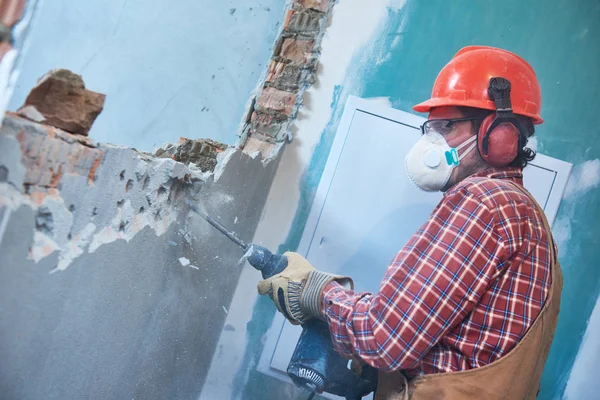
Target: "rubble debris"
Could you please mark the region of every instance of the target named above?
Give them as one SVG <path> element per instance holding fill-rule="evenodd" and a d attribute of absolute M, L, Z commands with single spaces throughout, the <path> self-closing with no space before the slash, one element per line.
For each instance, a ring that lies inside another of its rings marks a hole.
<path fill-rule="evenodd" d="M 174 144 L 170 143 L 166 143 L 154 151 L 154 155 L 155 157 L 164 158 L 173 158 L 174 155 L 177 150 L 177 148 Z"/>
<path fill-rule="evenodd" d="M 181 138 L 180 143 L 176 148 L 173 158 L 176 161 L 181 162 L 187 165 L 193 164 L 193 166 L 199 168 L 202 172 L 213 171 L 217 164 L 217 156 L 228 148 L 228 146 L 224 144 L 208 139 L 190 140 L 192 139 Z"/>
<path fill-rule="evenodd" d="M 60 69 L 51 71 L 42 77 L 31 91 L 22 107 L 18 110 L 18 114 L 39 123 L 42 117 L 45 124 L 73 133 L 87 136 L 94 121 L 103 109 L 106 96 L 100 93 L 93 92 L 86 89 L 82 77 L 66 69 Z"/>
<path fill-rule="evenodd" d="M 186 266 L 190 265 L 190 263 L 189 259 L 185 258 L 186 257 L 183 257 L 179 258 L 179 261 L 182 266 Z"/>

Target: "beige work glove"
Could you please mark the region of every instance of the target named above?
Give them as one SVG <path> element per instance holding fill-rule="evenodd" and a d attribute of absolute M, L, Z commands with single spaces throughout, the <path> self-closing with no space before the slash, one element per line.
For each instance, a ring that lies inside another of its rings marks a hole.
<path fill-rule="evenodd" d="M 322 318 L 321 305 L 325 286 L 335 280 L 348 289 L 353 289 L 353 282 L 351 278 L 327 273 L 316 270 L 304 257 L 297 253 L 289 252 L 283 254 L 288 258 L 288 267 L 280 273 L 258 283 L 258 291 L 260 295 L 268 294 L 275 304 L 278 310 L 294 325 L 298 325 L 312 318 Z"/>

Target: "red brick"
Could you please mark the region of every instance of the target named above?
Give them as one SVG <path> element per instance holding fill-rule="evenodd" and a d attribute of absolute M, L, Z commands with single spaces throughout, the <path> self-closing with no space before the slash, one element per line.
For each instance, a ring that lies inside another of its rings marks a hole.
<path fill-rule="evenodd" d="M 284 22 L 284 30 L 287 30 L 292 18 L 296 12 L 297 11 L 292 10 L 288 10 Z"/>
<path fill-rule="evenodd" d="M 88 184 L 92 186 L 95 179 L 96 172 L 103 160 L 104 152 L 103 150 L 98 149 L 96 153 L 96 158 L 94 162 L 89 170 L 88 175 Z"/>
<path fill-rule="evenodd" d="M 284 127 L 286 121 L 282 121 L 277 119 L 272 115 L 262 114 L 257 112 L 253 112 L 251 119 L 251 132 L 256 134 L 257 133 L 276 139 L 281 138 Z"/>
<path fill-rule="evenodd" d="M 88 149 L 84 154 L 83 160 L 81 165 L 84 169 L 84 174 L 87 174 L 92 167 L 94 163 L 95 163 L 99 156 L 100 150 L 96 149 Z"/>
<path fill-rule="evenodd" d="M 324 18 L 324 14 L 318 11 L 311 9 L 305 9 L 293 12 L 293 14 L 289 15 L 289 22 L 287 17 L 285 28 L 287 32 L 298 33 L 306 35 L 314 35 L 318 34 L 321 28 L 321 24 Z"/>
<path fill-rule="evenodd" d="M 279 61 L 271 61 L 268 71 L 266 82 L 272 83 L 276 88 L 286 90 L 297 90 L 300 84 L 302 74 L 302 70 L 299 66 Z"/>
<path fill-rule="evenodd" d="M 0 22 L 7 27 L 13 27 L 23 16 L 24 11 L 26 3 L 26 0 L 0 0 Z"/>
<path fill-rule="evenodd" d="M 314 40 L 299 40 L 291 38 L 287 38 L 282 42 L 281 50 L 279 55 L 284 58 L 289 60 L 294 61 L 305 63 L 312 58 L 314 52 L 314 48 L 315 44 Z"/>
<path fill-rule="evenodd" d="M 272 88 L 264 88 L 260 95 L 257 97 L 256 106 L 260 109 L 280 112 L 288 116 L 292 114 L 297 95 L 296 94 Z"/>
<path fill-rule="evenodd" d="M 279 62 L 272 60 L 269 66 L 267 75 L 266 80 L 268 82 L 273 82 L 276 78 L 281 72 L 285 66 L 285 63 Z"/>
<path fill-rule="evenodd" d="M 322 12 L 326 12 L 328 10 L 329 4 L 329 0 L 294 0 L 294 6 L 298 7 L 307 8 L 311 8 Z"/>
<path fill-rule="evenodd" d="M 103 108 L 106 95 L 86 90 L 82 77 L 68 70 L 63 69 L 51 71 L 42 77 L 31 91 L 28 96 L 23 107 L 32 106 L 45 118 L 45 124 L 76 134 L 87 135 L 93 123 Z"/>
<path fill-rule="evenodd" d="M 63 175 L 62 164 L 58 164 L 54 169 L 53 167 L 52 179 L 51 177 L 50 187 L 54 188 L 58 186 L 58 184 L 62 178 Z"/>

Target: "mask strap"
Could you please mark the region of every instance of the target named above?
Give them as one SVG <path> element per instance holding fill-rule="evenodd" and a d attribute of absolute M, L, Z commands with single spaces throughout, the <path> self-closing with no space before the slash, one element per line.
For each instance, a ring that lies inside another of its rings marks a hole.
<path fill-rule="evenodd" d="M 470 152 L 475 148 L 477 144 L 476 140 L 477 136 L 476 135 L 466 140 L 458 146 L 457 145 L 456 150 L 457 152 L 469 144 L 471 144 L 463 153 L 459 155 L 458 159 L 460 160 L 462 159 Z"/>

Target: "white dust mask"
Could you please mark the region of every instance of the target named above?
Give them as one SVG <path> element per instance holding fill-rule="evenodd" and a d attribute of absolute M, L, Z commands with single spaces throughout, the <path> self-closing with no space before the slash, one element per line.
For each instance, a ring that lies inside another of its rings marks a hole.
<path fill-rule="evenodd" d="M 405 160 L 406 171 L 410 179 L 421 189 L 425 191 L 439 191 L 443 189 L 449 180 L 453 169 L 460 164 L 460 160 L 475 148 L 477 136 L 475 135 L 466 140 L 455 148 L 450 147 L 441 134 L 434 132 L 428 132 L 421 137 L 408 153 Z M 458 151 L 470 144 L 472 144 L 459 156 Z"/>

